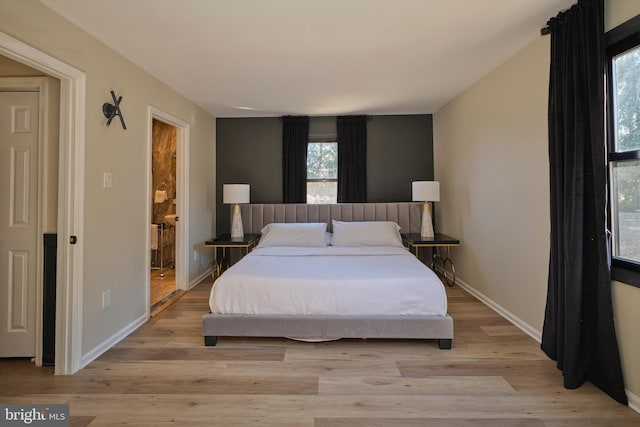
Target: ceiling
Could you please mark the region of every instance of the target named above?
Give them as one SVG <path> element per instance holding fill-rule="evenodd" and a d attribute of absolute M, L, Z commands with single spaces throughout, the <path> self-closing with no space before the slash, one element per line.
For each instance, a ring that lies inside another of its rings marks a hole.
<path fill-rule="evenodd" d="M 216 117 L 303 115 L 317 116 L 351 114 L 424 114 L 433 113 L 498 65 L 538 37 L 548 19 L 573 4 L 575 0 L 65 0 L 40 0 L 47 5 Z"/>

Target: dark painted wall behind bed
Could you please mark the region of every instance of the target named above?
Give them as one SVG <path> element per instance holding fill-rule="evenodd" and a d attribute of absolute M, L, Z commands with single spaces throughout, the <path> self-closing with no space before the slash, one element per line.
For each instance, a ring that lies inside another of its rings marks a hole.
<path fill-rule="evenodd" d="M 282 123 L 279 117 L 265 118 L 218 118 L 216 141 L 216 220 L 218 234 L 228 233 L 230 229 L 230 219 L 229 206 L 222 205 L 222 187 L 224 183 L 247 183 L 251 185 L 251 203 L 282 203 Z M 434 175 L 432 115 L 395 115 L 391 116 L 371 116 L 367 124 L 367 202 L 394 202 L 411 200 L 411 182 L 417 180 L 432 180 Z M 310 117 L 310 137 L 336 136 L 336 117 Z"/>

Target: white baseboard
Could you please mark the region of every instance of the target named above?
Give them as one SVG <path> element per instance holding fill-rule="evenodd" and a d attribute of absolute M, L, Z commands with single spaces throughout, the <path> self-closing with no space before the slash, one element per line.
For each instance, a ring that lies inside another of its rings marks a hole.
<path fill-rule="evenodd" d="M 126 326 L 90 351 L 85 354 L 81 357 L 81 369 L 86 366 L 119 342 L 141 326 L 149 319 L 149 314 L 147 312 L 131 323 Z"/>
<path fill-rule="evenodd" d="M 477 290 L 467 283 L 456 277 L 456 284 L 471 294 L 489 307 L 508 320 L 539 343 L 541 343 L 542 332 L 538 330 L 509 311 L 493 300 Z"/>
<path fill-rule="evenodd" d="M 628 401 L 628 405 L 631 409 L 640 414 L 640 396 L 636 395 L 627 389 L 625 389 Z"/>
<path fill-rule="evenodd" d="M 211 275 L 212 271 L 212 268 L 210 268 L 207 270 L 199 276 L 197 277 L 189 283 L 188 287 L 187 291 L 188 290 L 194 287 Z"/>

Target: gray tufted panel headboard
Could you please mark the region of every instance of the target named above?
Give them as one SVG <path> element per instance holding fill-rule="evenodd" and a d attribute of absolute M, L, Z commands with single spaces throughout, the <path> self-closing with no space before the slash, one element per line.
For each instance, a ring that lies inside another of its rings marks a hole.
<path fill-rule="evenodd" d="M 392 203 L 355 203 L 333 204 L 251 204 L 241 205 L 241 213 L 244 232 L 250 234 L 259 233 L 264 226 L 270 223 L 315 222 L 327 222 L 329 231 L 331 231 L 331 220 L 346 221 L 394 221 L 400 225 L 402 233 L 420 233 L 423 203 L 399 202 Z"/>

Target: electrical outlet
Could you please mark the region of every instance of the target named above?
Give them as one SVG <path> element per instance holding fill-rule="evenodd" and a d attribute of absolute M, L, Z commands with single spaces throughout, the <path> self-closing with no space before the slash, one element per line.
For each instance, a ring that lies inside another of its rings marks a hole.
<path fill-rule="evenodd" d="M 111 300 L 111 295 L 110 290 L 106 290 L 108 291 L 103 292 L 102 297 L 102 309 L 104 309 L 109 306 L 110 306 Z"/>

